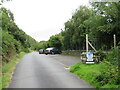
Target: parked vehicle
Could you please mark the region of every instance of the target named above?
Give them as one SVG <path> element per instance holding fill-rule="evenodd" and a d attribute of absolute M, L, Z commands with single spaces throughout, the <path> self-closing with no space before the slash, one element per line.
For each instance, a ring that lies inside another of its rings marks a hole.
<path fill-rule="evenodd" d="M 45 50 L 46 49 L 40 49 L 39 52 L 39 54 L 44 54 Z"/>
<path fill-rule="evenodd" d="M 47 55 L 48 54 L 61 54 L 62 53 L 61 50 L 60 50 L 56 48 L 47 48 L 44 53 Z"/>

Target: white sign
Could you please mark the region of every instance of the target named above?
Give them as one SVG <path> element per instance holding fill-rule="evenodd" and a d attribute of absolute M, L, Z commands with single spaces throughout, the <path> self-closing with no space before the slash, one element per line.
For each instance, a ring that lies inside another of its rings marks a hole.
<path fill-rule="evenodd" d="M 93 61 L 93 53 L 92 52 L 88 52 L 86 56 L 87 56 L 87 61 Z"/>

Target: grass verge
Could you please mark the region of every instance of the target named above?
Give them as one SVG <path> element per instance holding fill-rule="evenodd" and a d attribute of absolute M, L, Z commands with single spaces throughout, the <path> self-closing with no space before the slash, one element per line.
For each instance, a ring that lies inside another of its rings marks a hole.
<path fill-rule="evenodd" d="M 2 76 L 0 76 L 0 90 L 2 89 Z"/>
<path fill-rule="evenodd" d="M 11 61 L 7 63 L 3 63 L 2 70 L 2 76 L 0 76 L 0 79 L 2 79 L 2 84 L 0 88 L 0 89 L 5 88 L 7 88 L 11 80 L 11 77 L 14 69 L 16 65 L 20 60 L 26 53 L 25 52 L 21 52 L 21 53 L 16 55 Z"/>
<path fill-rule="evenodd" d="M 87 64 L 83 64 L 80 62 L 76 64 L 71 66 L 70 68 L 70 72 L 71 72 L 77 75 L 82 79 L 83 79 L 91 84 L 93 87 L 98 88 L 118 88 L 119 86 L 119 79 L 118 81 L 119 77 L 118 72 L 118 67 L 113 66 L 112 67 L 110 63 L 106 62 L 102 62 L 99 64 L 93 64 L 89 65 Z"/>

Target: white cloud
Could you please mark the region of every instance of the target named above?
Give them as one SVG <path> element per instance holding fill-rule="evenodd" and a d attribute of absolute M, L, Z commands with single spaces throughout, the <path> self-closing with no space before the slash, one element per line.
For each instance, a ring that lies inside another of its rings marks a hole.
<path fill-rule="evenodd" d="M 48 40 L 50 36 L 51 36 L 60 32 L 63 27 L 65 22 L 71 18 L 72 14 L 75 10 L 76 9 L 81 5 L 87 5 L 89 0 L 13 0 L 10 2 L 4 3 L 4 6 L 9 9 L 14 13 L 15 21 L 18 26 L 28 34 L 34 38 L 38 41 L 44 40 Z"/>

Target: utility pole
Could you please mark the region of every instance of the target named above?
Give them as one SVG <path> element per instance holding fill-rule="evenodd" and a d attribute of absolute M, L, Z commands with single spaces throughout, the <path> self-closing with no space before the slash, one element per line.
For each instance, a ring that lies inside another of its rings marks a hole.
<path fill-rule="evenodd" d="M 88 34 L 86 34 L 86 54 L 88 51 Z"/>
<path fill-rule="evenodd" d="M 113 35 L 114 41 L 114 49 L 116 46 L 116 35 L 115 34 Z"/>

